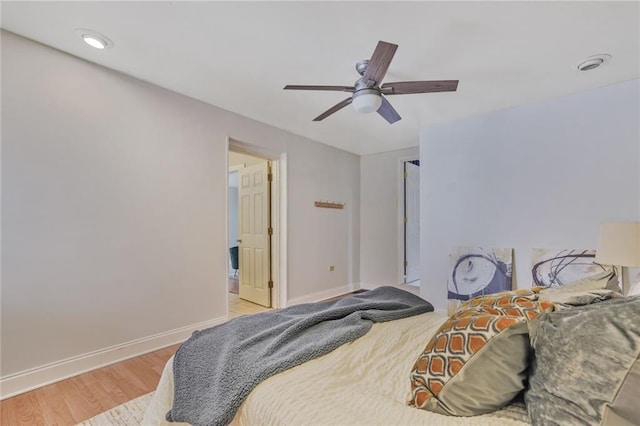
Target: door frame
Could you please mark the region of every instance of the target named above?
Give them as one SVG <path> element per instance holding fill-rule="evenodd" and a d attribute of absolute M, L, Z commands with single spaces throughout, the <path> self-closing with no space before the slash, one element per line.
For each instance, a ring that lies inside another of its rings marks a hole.
<path fill-rule="evenodd" d="M 227 137 L 227 144 L 226 173 L 229 173 L 229 164 L 228 153 L 232 151 L 266 159 L 271 161 L 273 178 L 271 189 L 271 225 L 273 229 L 273 234 L 271 240 L 271 276 L 273 283 L 271 298 L 272 308 L 277 309 L 286 307 L 287 288 L 286 247 L 286 189 L 287 185 L 286 178 L 286 153 L 277 153 L 265 148 L 240 141 L 231 137 Z M 227 186 L 227 195 L 225 200 L 227 215 L 228 216 L 228 185 Z M 226 216 L 226 232 L 228 237 L 228 218 Z M 228 315 L 228 292 L 224 292 L 227 299 L 227 317 Z M 229 265 L 225 274 L 229 275 Z"/>
<path fill-rule="evenodd" d="M 404 221 L 405 200 L 404 185 L 404 163 L 408 161 L 413 161 L 420 160 L 418 153 L 410 156 L 400 157 L 397 160 L 397 192 L 398 196 L 397 215 L 397 264 L 397 282 L 400 284 L 405 284 L 404 268 L 405 252 L 406 242 L 405 244 Z M 420 285 L 422 285 L 422 281 L 420 279 Z"/>

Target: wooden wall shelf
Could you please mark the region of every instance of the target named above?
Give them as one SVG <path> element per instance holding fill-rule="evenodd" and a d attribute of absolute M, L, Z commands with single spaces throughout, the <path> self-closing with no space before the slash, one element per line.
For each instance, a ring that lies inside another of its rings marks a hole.
<path fill-rule="evenodd" d="M 343 203 L 326 202 L 322 201 L 315 201 L 314 205 L 317 207 L 323 208 L 342 209 L 343 209 L 345 204 Z"/>

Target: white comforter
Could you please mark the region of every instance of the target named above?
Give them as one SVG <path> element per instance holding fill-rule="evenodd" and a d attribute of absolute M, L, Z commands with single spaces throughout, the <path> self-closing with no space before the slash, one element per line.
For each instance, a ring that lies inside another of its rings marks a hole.
<path fill-rule="evenodd" d="M 445 416 L 406 406 L 410 394 L 409 371 L 431 336 L 446 317 L 436 313 L 429 313 L 391 322 L 375 324 L 367 335 L 326 355 L 269 378 L 254 389 L 238 411 L 232 424 L 245 425 L 466 425 L 528 425 L 528 417 L 524 407 L 513 405 L 497 412 L 486 415 L 466 418 Z M 164 416 L 171 409 L 173 394 L 172 358 L 166 365 L 156 392 L 144 418 L 144 425 L 178 425 L 164 421 Z"/>

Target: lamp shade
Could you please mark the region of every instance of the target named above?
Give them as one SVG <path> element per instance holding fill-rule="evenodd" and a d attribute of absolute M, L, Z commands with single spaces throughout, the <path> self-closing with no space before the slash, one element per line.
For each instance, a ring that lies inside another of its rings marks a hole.
<path fill-rule="evenodd" d="M 619 266 L 636 267 L 640 266 L 640 221 L 633 223 L 606 223 L 601 226 L 598 246 L 595 259 L 596 263 Z"/>

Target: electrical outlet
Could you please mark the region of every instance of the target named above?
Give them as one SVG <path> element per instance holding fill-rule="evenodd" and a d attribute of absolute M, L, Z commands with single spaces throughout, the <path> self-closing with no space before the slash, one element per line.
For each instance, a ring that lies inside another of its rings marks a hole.
<path fill-rule="evenodd" d="M 335 266 L 334 265 L 330 265 L 329 267 L 329 271 L 331 271 L 331 272 L 335 270 Z"/>

